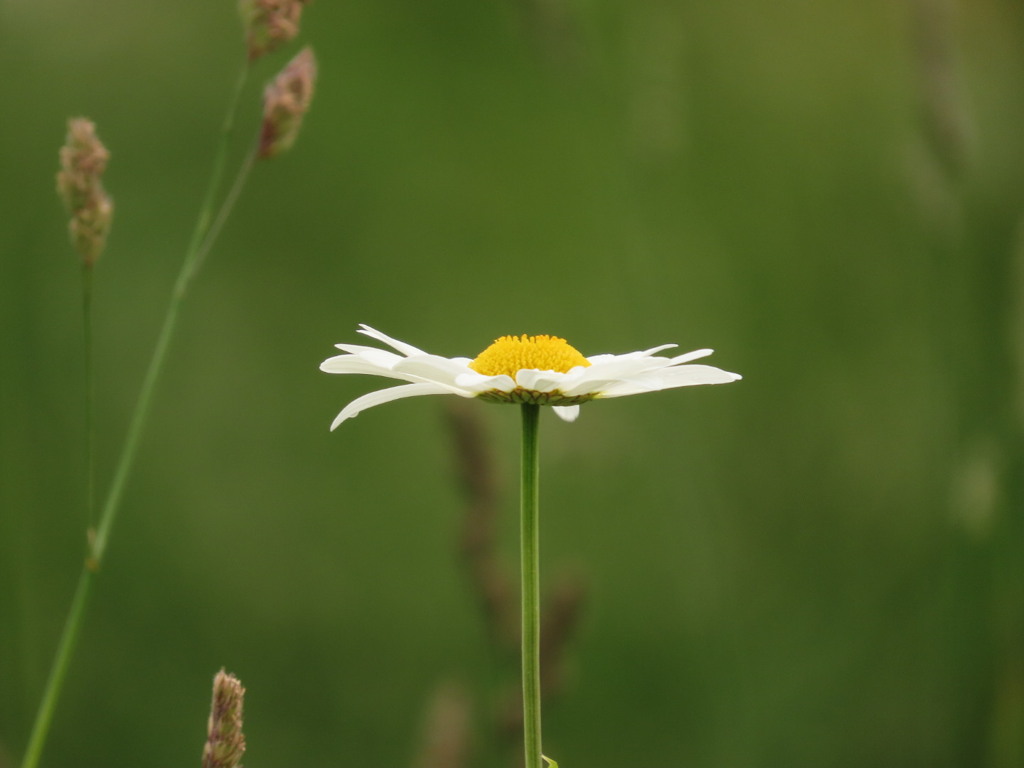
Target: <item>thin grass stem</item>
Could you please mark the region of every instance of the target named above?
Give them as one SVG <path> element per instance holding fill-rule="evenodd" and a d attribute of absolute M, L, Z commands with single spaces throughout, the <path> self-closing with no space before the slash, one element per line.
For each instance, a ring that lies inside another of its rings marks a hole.
<path fill-rule="evenodd" d="M 26 750 L 22 762 L 22 768 L 34 768 L 38 765 L 68 670 L 83 622 L 83 618 L 95 573 L 85 568 L 80 578 L 63 630 Z"/>
<path fill-rule="evenodd" d="M 93 355 L 93 325 L 92 321 L 93 287 L 93 264 L 83 260 L 82 284 L 83 290 L 82 312 L 83 330 L 85 410 L 84 416 L 85 440 L 85 468 L 86 476 L 85 505 L 87 531 L 93 531 L 96 524 L 95 477 L 95 436 L 94 427 L 95 389 Z"/>
<path fill-rule="evenodd" d="M 117 516 L 125 486 L 133 465 L 155 391 L 177 323 L 177 318 L 201 251 L 205 252 L 212 243 L 206 243 L 214 212 L 214 205 L 221 182 L 242 93 L 249 74 L 249 61 L 243 64 L 230 98 L 214 157 L 210 178 L 158 338 L 153 351 L 107 496 L 95 531 L 89 538 L 89 550 L 59 642 L 43 696 L 20 768 L 37 768 L 80 634 L 93 584 L 104 557 L 112 528 Z"/>
<path fill-rule="evenodd" d="M 90 556 L 94 566 L 98 568 L 102 560 L 120 504 L 122 494 L 136 455 L 139 441 L 149 413 L 153 393 L 162 371 L 167 352 L 176 327 L 178 315 L 196 266 L 198 255 L 212 220 L 214 202 L 223 174 L 229 141 L 233 133 L 234 122 L 249 69 L 246 62 L 236 83 L 222 129 L 207 190 L 197 218 L 196 225 L 175 284 L 170 303 L 148 367 L 108 497 L 104 505 Z"/>
<path fill-rule="evenodd" d="M 229 217 L 246 183 L 258 157 L 258 141 L 253 144 L 251 151 L 246 156 L 231 187 L 198 250 L 192 268 L 193 276 L 198 272 L 211 248 L 216 241 L 225 223 Z"/>
<path fill-rule="evenodd" d="M 221 182 L 227 159 L 227 149 L 234 132 L 234 126 L 242 93 L 250 72 L 250 63 L 247 59 L 240 70 L 223 123 L 208 186 L 175 289 L 175 296 L 183 296 L 191 279 L 194 275 L 203 243 L 210 229 L 214 214 L 214 204 Z"/>

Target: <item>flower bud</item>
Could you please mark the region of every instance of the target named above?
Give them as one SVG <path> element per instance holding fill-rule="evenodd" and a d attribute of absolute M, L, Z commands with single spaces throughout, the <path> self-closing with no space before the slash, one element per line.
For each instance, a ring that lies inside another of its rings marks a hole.
<path fill-rule="evenodd" d="M 267 87 L 264 92 L 263 119 L 258 153 L 260 158 L 270 158 L 290 148 L 296 139 L 304 116 L 310 106 L 317 74 L 316 60 L 311 48 L 306 47 L 296 55 Z"/>
<path fill-rule="evenodd" d="M 252 61 L 280 47 L 294 38 L 299 33 L 299 25 L 302 8 L 309 0 L 239 0 L 239 11 L 244 25 L 249 60 Z"/>
<path fill-rule="evenodd" d="M 243 721 L 243 700 L 245 690 L 238 679 L 221 669 L 214 678 L 211 708 L 208 724 L 208 737 L 204 747 L 202 762 L 202 768 L 238 768 L 245 750 L 245 741 L 242 729 Z"/>
<path fill-rule="evenodd" d="M 84 118 L 73 118 L 68 121 L 68 131 L 66 141 L 59 154 L 61 168 L 57 175 L 57 191 L 71 215 L 69 226 L 71 242 L 87 267 L 91 267 L 103 250 L 111 224 L 113 213 L 113 202 L 102 187 L 101 178 L 109 158 L 109 153 L 96 136 L 94 123 Z"/>

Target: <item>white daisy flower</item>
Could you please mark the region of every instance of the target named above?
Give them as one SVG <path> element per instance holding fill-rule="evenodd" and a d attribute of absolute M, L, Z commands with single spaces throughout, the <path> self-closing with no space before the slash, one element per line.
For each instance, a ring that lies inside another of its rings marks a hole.
<path fill-rule="evenodd" d="M 712 354 L 712 349 L 703 349 L 672 357 L 658 356 L 657 352 L 676 347 L 675 343 L 620 355 L 606 354 L 585 357 L 562 338 L 550 336 L 505 336 L 498 339 L 475 358 L 448 358 L 428 353 L 362 324 L 359 332 L 391 347 L 394 352 L 374 347 L 337 343 L 336 347 L 345 353 L 328 358 L 319 366 L 323 372 L 339 374 L 368 374 L 401 380 L 409 383 L 369 393 L 351 402 L 334 419 L 331 430 L 370 407 L 406 397 L 447 394 L 496 402 L 550 405 L 561 419 L 572 422 L 577 418 L 580 404 L 593 399 L 618 397 L 694 385 L 727 383 L 741 379 L 740 375 L 706 365 L 689 363 Z"/>

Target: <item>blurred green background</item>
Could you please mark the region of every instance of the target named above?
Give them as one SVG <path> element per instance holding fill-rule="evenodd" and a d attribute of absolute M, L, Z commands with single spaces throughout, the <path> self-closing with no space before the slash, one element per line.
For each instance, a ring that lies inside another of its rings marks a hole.
<path fill-rule="evenodd" d="M 258 168 L 187 302 L 45 755 L 44 766 L 199 765 L 212 675 L 224 665 L 247 685 L 248 766 L 413 766 L 429 701 L 442 681 L 460 681 L 473 707 L 473 766 L 509 764 L 488 734 L 514 671 L 496 660 L 457 551 L 465 502 L 445 399 L 406 400 L 368 412 L 331 435 L 326 427 L 343 404 L 382 382 L 320 374 L 316 365 L 363 322 L 438 354 L 473 356 L 501 333 L 558 333 L 589 355 L 670 343 L 718 350 L 710 362 L 745 375 L 743 383 L 589 404 L 573 426 L 545 414 L 542 425 L 542 557 L 547 586 L 572 573 L 587 592 L 565 662 L 565 690 L 545 708 L 545 749 L 565 767 L 1024 766 L 1024 133 L 1024 7 L 1017 0 L 728 3 L 665 2 L 322 0 L 307 8 L 300 41 L 256 64 L 232 164 L 258 123 L 260 88 L 303 42 L 315 46 L 321 73 L 313 108 L 293 152 Z M 53 183 L 67 116 L 89 115 L 113 154 L 105 184 L 117 202 L 114 230 L 96 273 L 97 450 L 100 490 L 107 486 L 209 171 L 218 127 L 242 52 L 233 1 L 5 0 L 0 6 L 0 366 L 0 766 L 19 761 L 81 565 L 86 527 L 80 278 Z M 515 409 L 475 404 L 502 498 L 502 556 L 514 563 L 518 422 Z"/>

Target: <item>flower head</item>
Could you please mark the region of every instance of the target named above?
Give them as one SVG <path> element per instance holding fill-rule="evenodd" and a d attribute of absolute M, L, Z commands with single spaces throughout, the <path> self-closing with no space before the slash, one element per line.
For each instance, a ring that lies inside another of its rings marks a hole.
<path fill-rule="evenodd" d="M 677 345 L 671 344 L 619 355 L 605 354 L 585 357 L 563 339 L 551 336 L 502 336 L 473 359 L 460 357 L 448 358 L 428 353 L 362 324 L 359 332 L 392 348 L 394 352 L 364 345 L 336 344 L 343 353 L 321 362 L 321 371 L 339 374 L 368 374 L 401 380 L 409 383 L 369 393 L 354 400 L 341 411 L 331 424 L 331 430 L 370 407 L 406 397 L 435 394 L 452 394 L 468 398 L 475 397 L 494 402 L 551 405 L 564 421 L 576 420 L 580 404 L 595 399 L 617 397 L 693 385 L 726 383 L 739 380 L 742 376 L 710 366 L 690 362 L 713 353 L 707 348 L 672 357 L 656 355 Z"/>
<path fill-rule="evenodd" d="M 222 669 L 214 678 L 213 692 L 210 715 L 208 721 L 208 738 L 203 751 L 202 768 L 238 768 L 246 747 L 243 731 L 243 707 L 245 690 L 238 678 Z"/>
<path fill-rule="evenodd" d="M 297 36 L 299 32 L 301 12 L 309 0 L 239 0 L 239 9 L 246 35 L 247 50 L 250 61 L 257 59 L 265 54 L 277 49 Z"/>
<path fill-rule="evenodd" d="M 94 123 L 85 118 L 73 118 L 68 121 L 67 140 L 59 152 L 60 170 L 57 175 L 57 191 L 71 215 L 69 226 L 71 242 L 87 266 L 92 266 L 104 248 L 111 224 L 113 213 L 113 202 L 104 189 L 101 179 L 110 156 L 108 151 L 96 135 Z"/>
<path fill-rule="evenodd" d="M 290 149 L 297 137 L 304 117 L 310 107 L 317 75 L 317 65 L 315 56 L 311 48 L 307 46 L 301 50 L 265 88 L 263 104 L 263 117 L 258 151 L 260 158 L 270 158 Z"/>

